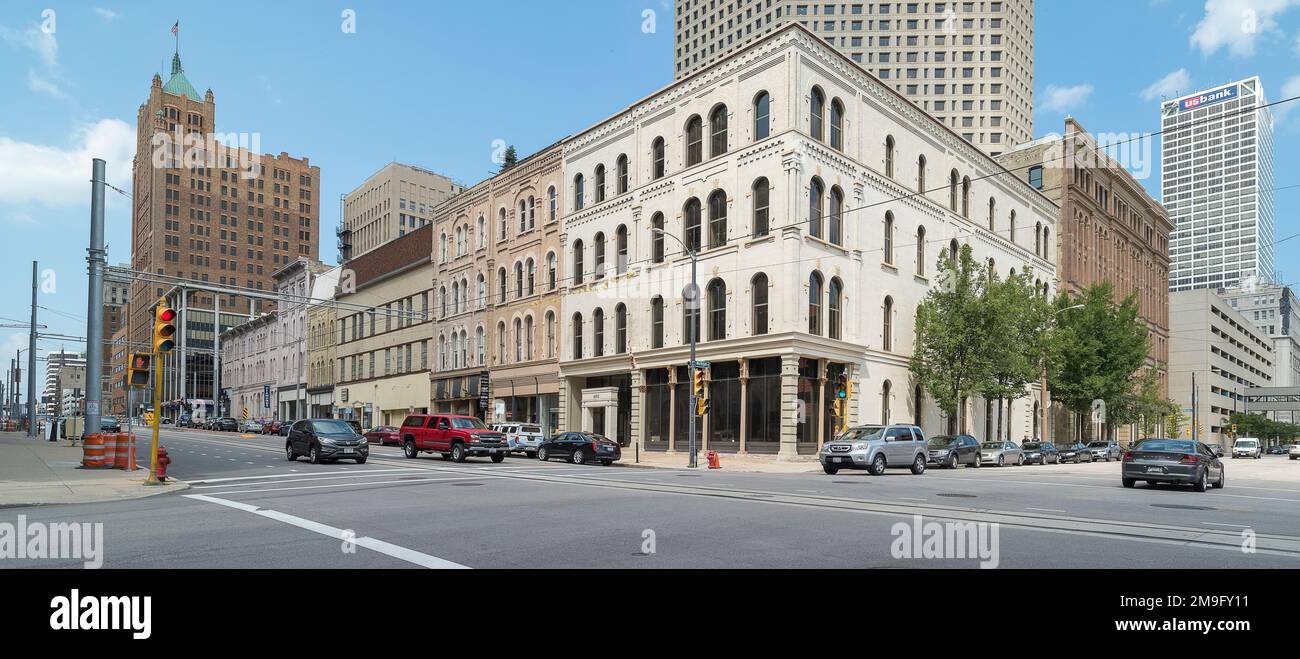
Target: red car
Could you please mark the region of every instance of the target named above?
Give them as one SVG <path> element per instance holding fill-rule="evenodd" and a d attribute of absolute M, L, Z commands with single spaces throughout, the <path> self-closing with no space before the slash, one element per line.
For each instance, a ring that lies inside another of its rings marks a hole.
<path fill-rule="evenodd" d="M 278 435 L 282 424 L 281 420 L 271 420 L 263 423 L 262 426 L 262 434 L 274 435 Z"/>
<path fill-rule="evenodd" d="M 367 431 L 364 435 L 370 443 L 384 446 L 391 445 L 401 445 L 401 438 L 400 429 L 392 426 L 378 426 Z"/>
<path fill-rule="evenodd" d="M 440 453 L 444 460 L 463 462 L 470 456 L 487 456 L 495 463 L 502 462 L 510 450 L 504 435 L 487 427 L 480 419 L 470 416 L 443 414 L 418 414 L 409 416 L 403 422 L 399 433 L 406 458 L 417 458 L 421 452 Z"/>

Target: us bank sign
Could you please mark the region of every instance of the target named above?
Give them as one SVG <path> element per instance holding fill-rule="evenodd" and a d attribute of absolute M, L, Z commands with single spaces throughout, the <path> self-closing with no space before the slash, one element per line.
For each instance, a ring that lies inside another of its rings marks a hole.
<path fill-rule="evenodd" d="M 1179 112 L 1196 109 L 1200 107 L 1211 105 L 1236 98 L 1238 94 L 1238 85 L 1231 85 L 1187 98 L 1180 101 L 1179 108 Z"/>

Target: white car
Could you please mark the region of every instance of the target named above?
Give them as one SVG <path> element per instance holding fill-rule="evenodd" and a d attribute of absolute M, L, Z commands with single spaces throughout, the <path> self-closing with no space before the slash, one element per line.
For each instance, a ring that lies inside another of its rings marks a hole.
<path fill-rule="evenodd" d="M 247 433 L 258 433 L 262 432 L 263 424 L 256 420 L 247 420 L 241 426 L 241 431 Z"/>
<path fill-rule="evenodd" d="M 1289 449 L 1288 454 L 1290 460 L 1295 460 L 1300 459 L 1300 444 L 1292 444 Z"/>
<path fill-rule="evenodd" d="M 523 453 L 530 458 L 535 457 L 540 446 L 544 440 L 544 434 L 539 426 L 535 424 L 519 423 L 492 424 L 491 428 L 506 436 L 509 453 Z"/>
<path fill-rule="evenodd" d="M 1234 443 L 1232 449 L 1232 456 L 1234 459 L 1243 457 L 1259 459 L 1262 455 L 1263 451 L 1259 440 L 1255 438 L 1239 438 Z"/>

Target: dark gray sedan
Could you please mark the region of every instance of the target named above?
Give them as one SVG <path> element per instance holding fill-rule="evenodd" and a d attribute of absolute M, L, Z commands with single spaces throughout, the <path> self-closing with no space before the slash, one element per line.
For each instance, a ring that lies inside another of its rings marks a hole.
<path fill-rule="evenodd" d="M 1225 472 L 1223 463 L 1209 446 L 1192 440 L 1170 439 L 1148 439 L 1141 441 L 1123 455 L 1122 482 L 1124 487 L 1133 488 L 1139 479 L 1153 485 L 1160 483 L 1191 484 L 1197 492 L 1204 492 L 1210 484 L 1217 489 L 1225 486 Z"/>
<path fill-rule="evenodd" d="M 1061 459 L 1060 453 L 1053 444 L 1044 442 L 1026 442 L 1022 447 L 1025 457 L 1025 464 L 1045 464 L 1059 463 Z"/>

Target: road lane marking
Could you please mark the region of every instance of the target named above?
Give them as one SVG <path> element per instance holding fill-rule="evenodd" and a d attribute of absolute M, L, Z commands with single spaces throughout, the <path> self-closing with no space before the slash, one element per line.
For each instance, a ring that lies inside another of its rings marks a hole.
<path fill-rule="evenodd" d="M 504 477 L 478 476 L 466 476 L 464 477 L 434 478 L 409 478 L 394 480 L 351 482 L 307 486 L 285 487 L 252 487 L 263 485 L 273 485 L 278 483 L 269 483 L 247 484 L 253 489 L 237 490 L 224 490 L 220 493 L 224 495 L 237 494 L 320 489 L 342 488 L 375 485 L 408 485 L 422 483 L 498 479 Z M 284 481 L 287 483 L 296 481 Z"/>
<path fill-rule="evenodd" d="M 217 483 L 261 479 L 288 477 L 290 474 L 272 474 L 268 475 L 235 477 L 214 478 L 190 481 L 190 485 L 205 485 Z M 412 468 L 399 468 L 397 469 L 380 469 L 368 470 L 364 473 L 359 473 L 351 475 L 350 477 L 364 477 L 372 474 L 393 473 L 400 473 L 423 470 Z M 309 472 L 301 475 L 306 476 L 313 476 L 321 474 L 327 474 L 331 472 Z M 293 473 L 302 473 L 297 470 L 289 470 Z"/>
<path fill-rule="evenodd" d="M 1027 507 L 1026 510 L 1038 511 L 1043 512 L 1050 512 L 1065 513 L 1069 511 L 1061 509 L 1038 508 L 1032 507 Z"/>
<path fill-rule="evenodd" d="M 471 569 L 464 565 L 380 540 L 368 537 L 352 538 L 350 532 L 307 519 L 252 505 L 205 495 L 182 495 L 187 498 L 223 506 L 261 516 L 342 541 L 349 541 L 358 546 L 430 569 Z"/>
<path fill-rule="evenodd" d="M 1241 525 L 1220 523 L 1208 522 L 1202 522 L 1207 525 L 1218 526 L 1233 528 L 1253 528 L 1249 525 Z"/>

